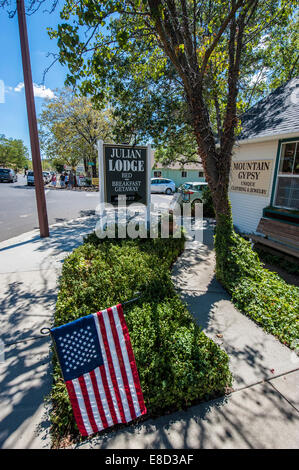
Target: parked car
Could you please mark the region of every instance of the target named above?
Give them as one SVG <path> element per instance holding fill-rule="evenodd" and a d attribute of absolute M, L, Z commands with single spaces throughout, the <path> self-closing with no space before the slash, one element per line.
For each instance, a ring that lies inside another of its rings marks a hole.
<path fill-rule="evenodd" d="M 172 180 L 163 178 L 152 178 L 151 181 L 151 192 L 160 193 L 164 193 L 169 195 L 174 193 L 176 189 L 175 183 Z"/>
<path fill-rule="evenodd" d="M 51 176 L 52 176 L 50 172 L 48 171 L 43 171 L 43 175 L 44 183 L 47 184 L 51 181 Z"/>
<path fill-rule="evenodd" d="M 28 186 L 33 185 L 34 185 L 34 175 L 33 171 L 29 170 L 27 173 L 27 184 Z"/>
<path fill-rule="evenodd" d="M 183 184 L 178 188 L 178 195 L 176 201 L 180 204 L 187 203 L 185 202 L 194 203 L 201 203 L 202 201 L 202 195 L 203 189 L 209 184 L 206 182 L 187 182 Z"/>
<path fill-rule="evenodd" d="M 34 185 L 34 173 L 31 169 L 27 174 L 27 185 Z M 50 172 L 44 171 L 42 172 L 43 176 L 43 180 L 44 184 L 48 184 L 51 180 L 51 176 Z"/>
<path fill-rule="evenodd" d="M 5 168 L 0 168 L 0 182 L 8 182 L 13 183 L 17 181 L 17 175 L 14 170 Z"/>

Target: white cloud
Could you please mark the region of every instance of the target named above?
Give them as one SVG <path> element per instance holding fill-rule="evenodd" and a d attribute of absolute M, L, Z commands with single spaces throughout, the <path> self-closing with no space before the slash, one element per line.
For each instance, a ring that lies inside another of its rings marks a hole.
<path fill-rule="evenodd" d="M 49 88 L 44 87 L 46 86 L 33 84 L 34 94 L 34 96 L 42 98 L 51 99 L 55 98 L 55 96 L 54 92 Z"/>
<path fill-rule="evenodd" d="M 252 75 L 248 83 L 251 88 L 260 82 L 264 82 L 267 80 L 267 76 L 269 72 L 269 68 L 265 67 L 259 71 Z"/>
<path fill-rule="evenodd" d="M 20 82 L 14 89 L 15 92 L 20 92 L 24 87 L 24 83 L 22 82 Z"/>
<path fill-rule="evenodd" d="M 33 86 L 34 96 L 40 98 L 47 99 L 51 99 L 55 98 L 55 95 L 53 91 L 49 88 L 47 88 L 43 85 L 38 85 L 34 83 L 33 82 Z M 24 87 L 24 83 L 22 82 L 20 82 L 14 89 L 15 92 L 20 92 Z"/>

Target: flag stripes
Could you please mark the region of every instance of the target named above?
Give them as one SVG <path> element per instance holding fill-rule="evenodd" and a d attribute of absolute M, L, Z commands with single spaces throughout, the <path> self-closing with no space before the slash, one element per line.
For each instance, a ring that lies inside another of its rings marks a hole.
<path fill-rule="evenodd" d="M 66 381 L 66 385 L 80 433 L 85 436 L 89 435 L 116 424 L 129 422 L 139 416 L 146 413 L 135 360 L 128 332 L 121 305 L 119 305 L 92 315 L 102 354 L 102 365 L 76 378 Z"/>
<path fill-rule="evenodd" d="M 122 398 L 127 399 L 124 397 L 121 398 L 121 394 L 120 389 L 123 390 L 123 384 L 120 383 L 120 375 L 118 369 L 118 377 L 116 377 L 116 370 L 118 368 L 117 359 L 115 356 L 115 346 L 111 337 L 112 336 L 107 316 L 107 310 L 105 310 L 96 314 L 95 321 L 99 322 L 101 332 L 104 344 L 105 349 L 104 356 L 106 355 L 106 362 L 104 358 L 104 365 L 106 370 L 106 365 L 108 363 L 108 370 L 105 371 L 107 375 L 110 374 L 110 377 L 113 384 L 113 389 L 116 396 L 118 409 L 120 414 L 120 422 L 125 424 L 126 420 L 122 399 Z M 111 347 L 113 348 L 111 351 Z"/>

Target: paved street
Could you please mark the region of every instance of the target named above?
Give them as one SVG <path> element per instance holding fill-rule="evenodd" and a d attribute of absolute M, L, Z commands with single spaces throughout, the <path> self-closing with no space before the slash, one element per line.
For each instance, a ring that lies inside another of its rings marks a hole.
<path fill-rule="evenodd" d="M 18 182 L 10 184 L 4 183 L 0 183 L 0 242 L 34 229 L 38 227 L 38 222 L 34 186 L 26 186 L 26 179 L 22 176 L 18 175 Z M 45 189 L 48 213 L 49 225 L 59 222 L 64 222 L 76 218 L 93 214 L 99 202 L 99 192 L 74 191 L 59 189 L 55 190 L 46 187 Z M 172 196 L 154 194 L 151 201 L 156 204 L 164 204 L 170 202 Z"/>

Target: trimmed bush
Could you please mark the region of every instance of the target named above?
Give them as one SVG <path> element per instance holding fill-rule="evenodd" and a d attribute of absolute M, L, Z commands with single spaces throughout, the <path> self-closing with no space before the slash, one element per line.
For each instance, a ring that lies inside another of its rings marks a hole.
<path fill-rule="evenodd" d="M 85 243 L 75 251 L 64 261 L 55 317 L 55 327 L 83 316 L 134 297 L 137 290 L 142 293 L 140 300 L 127 306 L 124 311 L 129 330 L 148 413 L 146 417 L 159 415 L 166 412 L 181 409 L 194 403 L 224 394 L 231 381 L 227 354 L 201 331 L 174 290 L 170 275 L 170 267 L 184 247 L 184 238 L 120 240 L 100 240 L 93 234 L 86 238 Z M 56 445 L 63 438 L 77 439 L 79 436 L 67 394 L 56 358 L 54 356 L 54 383 L 51 396 L 53 405 L 52 418 L 52 434 Z"/>
<path fill-rule="evenodd" d="M 299 288 L 289 285 L 277 275 L 263 268 L 262 278 L 258 280 L 247 277 L 240 280 L 239 285 L 235 287 L 232 293 L 232 298 L 238 308 L 260 325 L 268 332 L 274 335 L 283 343 L 291 347 L 295 347 L 295 342 L 299 337 Z"/>
<path fill-rule="evenodd" d="M 251 244 L 233 231 L 231 219 L 223 217 L 216 229 L 215 245 L 217 254 L 216 271 L 216 277 L 230 293 L 237 307 L 268 332 L 274 335 L 283 343 L 294 348 L 299 336 L 299 288 L 288 284 L 276 274 L 269 271 L 263 267 L 256 252 L 252 250 Z"/>
<path fill-rule="evenodd" d="M 233 230 L 232 218 L 225 216 L 219 216 L 217 222 L 215 233 L 216 267 L 216 277 L 227 290 L 232 293 L 241 280 L 248 277 L 257 281 L 261 281 L 263 274 L 263 268 L 258 256 L 251 248 L 250 242 L 244 239 Z"/>

